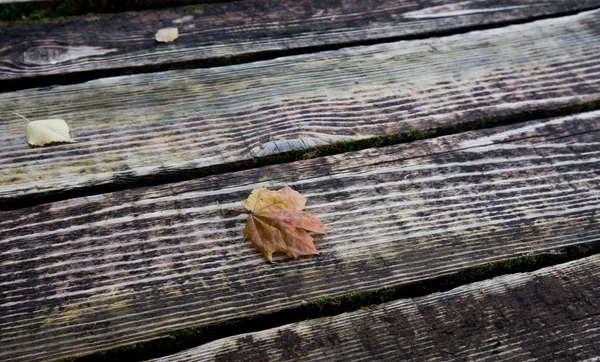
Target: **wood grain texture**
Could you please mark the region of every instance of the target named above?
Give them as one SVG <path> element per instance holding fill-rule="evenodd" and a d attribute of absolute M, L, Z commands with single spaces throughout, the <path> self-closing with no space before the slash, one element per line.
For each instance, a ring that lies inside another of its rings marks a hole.
<path fill-rule="evenodd" d="M 23 195 L 33 195 L 107 184 L 170 172 L 178 172 L 281 153 L 287 151 L 346 140 L 367 138 L 466 123 L 486 117 L 506 117 L 536 111 L 545 111 L 600 100 L 600 12 L 594 11 L 572 16 L 453 36 L 352 48 L 227 67 L 169 72 L 101 79 L 82 84 L 0 94 L 0 116 L 3 120 L 0 140 L 0 201 L 13 200 Z M 67 121 L 78 143 L 44 148 L 29 148 L 24 137 L 26 121 L 9 112 L 17 112 L 31 119 L 60 118 Z"/>
<path fill-rule="evenodd" d="M 419 298 L 400 300 L 378 306 L 372 309 L 288 325 L 259 332 L 222 339 L 187 351 L 153 361 L 157 362 L 184 361 L 403 361 L 411 360 L 476 361 L 492 360 L 497 361 L 572 361 L 595 360 L 600 356 L 600 293 L 600 255 L 530 272 L 500 277 Z"/>
<path fill-rule="evenodd" d="M 98 17 L 83 17 L 43 23 L 16 23 L 0 26 L 0 81 L 23 78 L 66 74 L 97 70 L 126 69 L 131 72 L 138 68 L 152 66 L 165 66 L 214 58 L 372 40 L 447 32 L 477 26 L 505 23 L 599 7 L 600 0 L 562 0 L 558 1 L 510 0 L 447 1 L 371 0 L 366 1 L 348 0 L 281 0 L 267 3 L 261 0 L 251 0 L 216 4 L 206 4 L 196 10 L 187 10 L 183 8 L 136 12 Z M 158 44 L 152 39 L 158 28 L 180 25 L 180 38 L 172 44 Z"/>
<path fill-rule="evenodd" d="M 85 354 L 115 346 L 148 340 L 191 325 L 204 325 L 239 317 L 247 317 L 291 308 L 321 296 L 339 296 L 355 290 L 376 290 L 452 273 L 470 267 L 600 239 L 600 111 L 580 115 L 461 134 L 407 144 L 249 170 L 156 187 L 80 198 L 0 213 L 0 359 L 35 360 Z M 226 209 L 236 207 L 258 186 L 277 188 L 287 184 L 309 197 L 307 210 L 317 215 L 333 231 L 315 241 L 321 255 L 293 261 L 278 255 L 273 265 L 266 262 L 249 242 L 241 242 L 244 215 L 229 214 Z"/>

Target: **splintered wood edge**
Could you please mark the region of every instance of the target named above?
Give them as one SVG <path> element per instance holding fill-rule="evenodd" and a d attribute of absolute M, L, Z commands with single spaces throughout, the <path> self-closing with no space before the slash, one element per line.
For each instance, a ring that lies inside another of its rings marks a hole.
<path fill-rule="evenodd" d="M 598 240 L 600 236 L 599 212 L 600 154 L 600 111 L 459 134 L 419 142 L 249 170 L 163 186 L 93 196 L 0 213 L 0 280 L 4 280 L 0 310 L 0 359 L 33 360 L 83 355 L 104 349 L 166 336 L 170 331 L 285 310 L 323 296 L 340 296 L 356 290 L 376 290 L 444 275 L 484 264 Z M 307 211 L 317 215 L 332 231 L 315 241 L 320 255 L 295 260 L 277 256 L 272 264 L 267 264 L 250 244 L 240 242 L 244 216 L 228 214 L 227 209 L 239 206 L 252 189 L 265 185 L 275 190 L 287 184 L 308 197 Z"/>
<path fill-rule="evenodd" d="M 277 328 L 225 338 L 185 351 L 151 361 L 157 362 L 180 361 L 234 361 L 245 360 L 278 361 L 292 360 L 313 361 L 346 360 L 421 360 L 440 359 L 483 360 L 490 357 L 495 360 L 551 358 L 566 361 L 591 359 L 600 355 L 600 317 L 597 313 L 600 297 L 596 291 L 600 288 L 600 255 L 590 257 L 538 270 L 534 272 L 508 275 L 459 287 L 449 291 L 418 298 L 404 299 L 380 305 L 368 310 L 285 325 Z"/>
<path fill-rule="evenodd" d="M 359 47 L 225 67 L 176 71 L 101 79 L 81 84 L 0 94 L 0 114 L 5 120 L 5 131 L 0 136 L 0 156 L 3 171 L 0 175 L 0 201 L 16 203 L 19 197 L 67 191 L 186 172 L 349 140 L 357 140 L 464 124 L 490 118 L 497 119 L 578 106 L 600 101 L 600 32 L 600 12 L 594 12 L 454 36 Z M 60 118 L 67 121 L 78 144 L 40 149 L 28 148 L 23 132 L 23 121 L 10 112 L 21 113 L 29 119 Z"/>
<path fill-rule="evenodd" d="M 3 47 L 3 61 L 0 65 L 0 80 L 5 80 L 69 74 L 77 72 L 111 70 L 153 66 L 157 67 L 186 62 L 327 45 L 420 35 L 523 20 L 590 9 L 600 6 L 600 0 L 573 0 L 541 4 L 525 0 L 511 1 L 484 0 L 474 3 L 453 1 L 442 4 L 429 0 L 416 3 L 405 0 L 364 1 L 348 0 L 337 1 L 293 0 L 282 0 L 265 5 L 263 0 L 202 4 L 193 8 L 173 8 L 95 17 L 86 16 L 47 23 L 16 23 L 0 27 L 0 36 L 12 41 Z M 180 25 L 181 38 L 173 46 L 155 45 L 151 38 L 158 28 Z"/>

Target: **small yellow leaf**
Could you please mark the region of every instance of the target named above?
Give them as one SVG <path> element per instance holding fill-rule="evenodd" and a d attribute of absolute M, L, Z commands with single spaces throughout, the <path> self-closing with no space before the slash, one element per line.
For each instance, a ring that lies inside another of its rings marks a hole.
<path fill-rule="evenodd" d="M 179 35 L 178 32 L 178 28 L 172 27 L 168 28 L 159 29 L 155 35 L 154 38 L 157 42 L 171 42 L 177 39 Z"/>
<path fill-rule="evenodd" d="M 53 143 L 61 143 L 65 142 L 69 143 L 76 142 L 70 137 L 69 128 L 66 122 L 61 119 L 47 119 L 45 120 L 40 120 L 29 122 L 26 131 L 26 138 L 28 143 L 33 146 L 42 146 Z"/>

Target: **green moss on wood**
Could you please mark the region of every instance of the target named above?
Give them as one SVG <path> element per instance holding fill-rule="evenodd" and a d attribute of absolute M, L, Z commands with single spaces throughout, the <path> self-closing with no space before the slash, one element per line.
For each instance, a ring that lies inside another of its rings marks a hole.
<path fill-rule="evenodd" d="M 23 15 L 22 12 L 16 4 L 3 4 L 5 5 L 0 5 L 0 21 L 12 21 L 21 20 Z"/>
<path fill-rule="evenodd" d="M 75 0 L 56 0 L 51 2 L 31 3 L 18 3 L 4 4 L 0 5 L 0 21 L 15 21 L 22 20 L 43 21 L 76 15 L 80 7 Z"/>
<path fill-rule="evenodd" d="M 24 20 L 37 21 L 47 21 L 51 19 L 58 19 L 71 16 L 90 15 L 96 16 L 103 13 L 111 13 L 123 11 L 138 10 L 153 7 L 152 2 L 144 3 L 139 1 L 129 0 L 114 2 L 109 2 L 105 0 L 46 0 L 44 1 L 20 3 L 0 4 L 0 21 L 8 22 Z M 206 9 L 206 3 L 188 5 L 183 8 L 193 11 Z M 180 5 L 186 2 L 182 0 L 173 5 Z M 213 1 L 207 0 L 208 3 Z"/>
<path fill-rule="evenodd" d="M 199 10 L 203 10 L 206 8 L 206 4 L 191 4 L 193 5 L 188 5 L 184 7 L 184 9 L 189 10 L 194 10 L 192 11 Z"/>

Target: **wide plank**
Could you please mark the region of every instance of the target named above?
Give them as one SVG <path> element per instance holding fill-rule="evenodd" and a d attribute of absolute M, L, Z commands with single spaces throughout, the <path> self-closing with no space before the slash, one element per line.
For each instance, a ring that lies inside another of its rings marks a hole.
<path fill-rule="evenodd" d="M 593 11 L 572 16 L 453 36 L 360 47 L 226 67 L 166 72 L 101 79 L 81 84 L 0 94 L 0 116 L 3 120 L 0 138 L 0 205 L 27 196 L 126 182 L 173 173 L 183 174 L 191 170 L 347 140 L 365 139 L 411 131 L 461 125 L 488 117 L 502 118 L 587 104 L 600 101 L 600 11 Z M 16 112 L 30 119 L 61 118 L 67 121 L 77 143 L 41 148 L 28 147 L 24 135 L 27 122 L 10 112 Z"/>
<path fill-rule="evenodd" d="M 457 272 L 466 268 L 528 254 L 545 253 L 567 246 L 600 240 L 600 111 L 465 133 L 406 144 L 236 172 L 179 183 L 68 200 L 0 213 L 0 361 L 15 358 L 25 361 L 82 355 L 111 347 L 153 339 L 182 328 L 284 310 L 322 296 L 338 296 L 357 290 L 377 290 Z M 292 261 L 279 255 L 271 265 L 247 242 L 241 242 L 244 216 L 228 213 L 259 186 L 278 188 L 287 184 L 309 197 L 308 210 L 317 214 L 332 231 L 315 242 L 321 255 Z"/>
<path fill-rule="evenodd" d="M 181 361 L 396 361 L 418 360 L 469 361 L 515 361 L 596 361 L 600 355 L 600 316 L 597 312 L 600 303 L 600 256 L 595 256 L 546 268 L 533 272 L 508 275 L 460 287 L 449 291 L 411 299 L 404 299 L 380 305 L 369 310 L 343 314 L 338 316 L 307 321 L 258 332 L 226 338 L 166 357 L 152 360 L 156 362 Z"/>
<path fill-rule="evenodd" d="M 90 16 L 35 23 L 27 22 L 0 24 L 0 88 L 19 88 L 31 83 L 9 81 L 17 79 L 54 76 L 53 81 L 64 78 L 71 82 L 80 77 L 82 72 L 102 71 L 102 76 L 160 69 L 202 62 L 207 65 L 212 58 L 217 63 L 223 63 L 223 57 L 257 55 L 309 48 L 395 38 L 434 35 L 477 27 L 497 25 L 600 7 L 600 0 L 567 0 L 544 2 L 529 0 L 509 0 L 449 1 L 429 0 L 416 2 L 407 0 L 326 0 L 282 0 L 266 3 L 261 0 L 239 1 L 201 5 L 194 8 L 175 8 L 99 16 Z M 180 37 L 172 44 L 158 44 L 152 39 L 159 27 L 180 26 Z"/>

